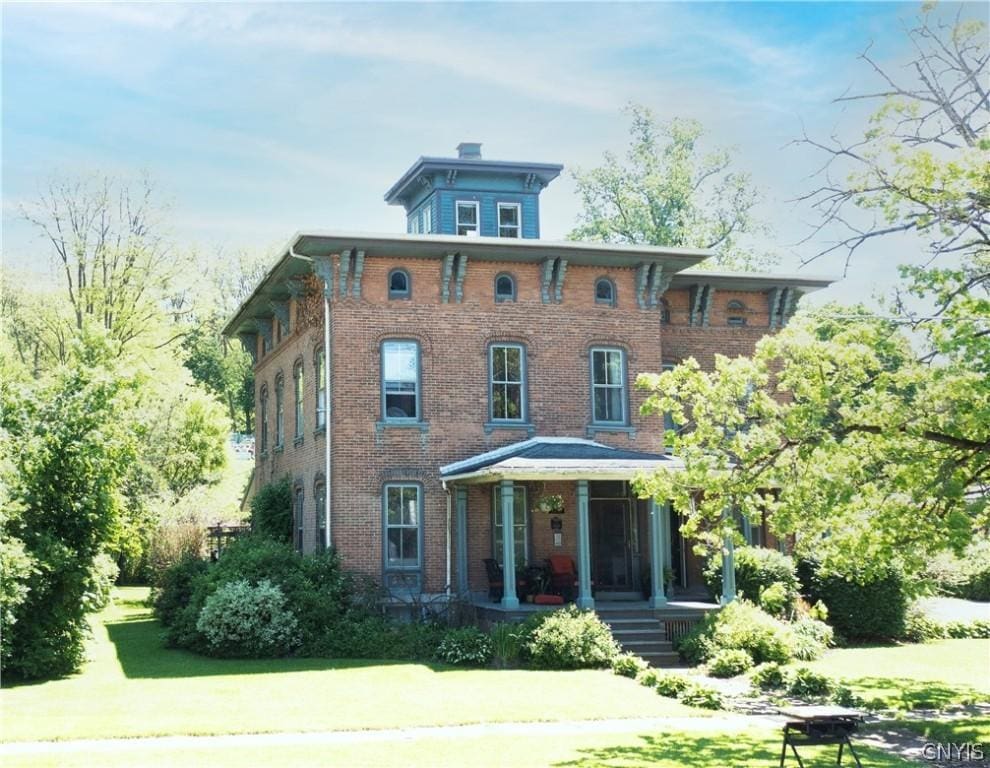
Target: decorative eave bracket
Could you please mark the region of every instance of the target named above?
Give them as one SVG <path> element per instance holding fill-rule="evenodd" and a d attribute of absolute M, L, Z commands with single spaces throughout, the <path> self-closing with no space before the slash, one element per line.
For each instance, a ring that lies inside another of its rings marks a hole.
<path fill-rule="evenodd" d="M 541 299 L 544 304 L 555 303 L 561 303 L 568 261 L 560 257 L 545 259 L 542 264 Z"/>
<path fill-rule="evenodd" d="M 710 320 L 710 314 L 715 288 L 709 284 L 696 284 L 690 288 L 690 308 L 689 325 L 696 327 L 708 327 Z"/>

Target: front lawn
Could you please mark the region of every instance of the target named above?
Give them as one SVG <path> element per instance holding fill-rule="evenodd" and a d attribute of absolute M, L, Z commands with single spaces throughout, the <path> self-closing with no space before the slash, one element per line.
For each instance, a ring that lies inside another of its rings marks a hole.
<path fill-rule="evenodd" d="M 340 744 L 291 744 L 257 747 L 178 747 L 171 745 L 148 748 L 143 746 L 99 753 L 4 757 L 5 768 L 86 768 L 97 763 L 103 768 L 131 768 L 138 763 L 143 768 L 233 768 L 274 765 L 284 768 L 319 765 L 386 768 L 487 768 L 524 766 L 528 768 L 599 768 L 604 765 L 619 768 L 766 768 L 779 762 L 781 735 L 777 729 L 749 728 L 744 732 L 716 730 L 696 733 L 680 731 L 655 732 L 648 735 L 598 733 L 526 735 L 521 734 L 399 738 L 383 741 Z M 865 765 L 875 768 L 910 768 L 914 764 L 872 749 L 856 747 Z M 807 768 L 835 767 L 836 748 L 801 748 L 800 752 Z M 791 754 L 788 765 L 797 765 Z"/>
<path fill-rule="evenodd" d="M 968 704 L 990 700 L 990 639 L 960 639 L 920 644 L 837 649 L 830 650 L 820 659 L 807 665 L 819 672 L 841 680 L 860 696 L 885 708 L 903 709 L 938 708 L 960 704 Z"/>
<path fill-rule="evenodd" d="M 466 669 L 427 664 L 323 659 L 219 660 L 162 648 L 159 639 L 160 627 L 143 605 L 146 588 L 124 588 L 117 590 L 117 603 L 95 618 L 90 661 L 78 675 L 62 680 L 12 687 L 0 692 L 4 718 L 3 741 L 51 740 L 184 734 L 188 735 L 367 729 L 491 722 L 711 715 L 662 697 L 628 679 L 603 671 L 552 672 L 520 670 L 502 671 Z"/>

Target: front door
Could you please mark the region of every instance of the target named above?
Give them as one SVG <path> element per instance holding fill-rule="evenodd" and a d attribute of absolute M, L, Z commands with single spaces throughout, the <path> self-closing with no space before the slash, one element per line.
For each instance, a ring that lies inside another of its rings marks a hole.
<path fill-rule="evenodd" d="M 633 587 L 630 558 L 629 538 L 629 501 L 624 499 L 599 500 L 590 500 L 589 510 L 591 533 L 592 579 L 597 590 L 631 591 Z"/>

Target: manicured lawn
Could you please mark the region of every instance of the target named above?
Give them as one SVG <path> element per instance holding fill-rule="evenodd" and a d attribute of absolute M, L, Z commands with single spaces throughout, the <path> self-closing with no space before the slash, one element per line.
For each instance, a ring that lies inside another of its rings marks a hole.
<path fill-rule="evenodd" d="M 96 618 L 90 651 L 92 659 L 80 674 L 68 679 L 13 687 L 0 692 L 3 720 L 2 741 L 14 741 L 117 737 L 367 729 L 491 722 L 677 716 L 705 717 L 709 712 L 682 706 L 626 679 L 604 671 L 553 672 L 472 670 L 424 664 L 302 659 L 242 661 L 210 659 L 160 647 L 159 627 L 142 604 L 148 590 L 141 588 L 120 588 L 117 603 Z"/>
<path fill-rule="evenodd" d="M 280 768 L 319 765 L 388 768 L 485 768 L 520 766 L 527 768 L 592 768 L 609 765 L 618 768 L 765 768 L 779 761 L 780 733 L 775 730 L 748 730 L 744 732 L 613 734 L 480 736 L 468 738 L 420 738 L 374 743 L 335 745 L 289 745 L 248 748 L 237 747 L 178 749 L 172 746 L 146 750 L 92 754 L 4 758 L 5 768 L 86 768 L 97 763 L 103 768 L 131 768 L 138 763 L 144 768 L 188 767 L 223 768 L 276 765 Z M 870 768 L 908 768 L 915 764 L 866 748 L 856 750 Z M 836 765 L 834 748 L 809 748 L 800 750 L 807 768 L 823 768 Z"/>
<path fill-rule="evenodd" d="M 990 640 L 985 639 L 940 640 L 934 643 L 862 648 L 832 649 L 821 659 L 808 665 L 820 672 L 842 680 L 867 701 L 876 700 L 885 707 L 901 709 L 942 708 L 951 705 L 990 701 Z"/>
<path fill-rule="evenodd" d="M 896 725 L 898 729 L 909 730 L 931 741 L 938 743 L 980 743 L 984 745 L 984 751 L 990 753 L 990 715 L 970 718 L 962 718 L 944 722 L 928 723 L 913 721 L 899 721 L 894 724 L 885 724 L 889 727 Z"/>

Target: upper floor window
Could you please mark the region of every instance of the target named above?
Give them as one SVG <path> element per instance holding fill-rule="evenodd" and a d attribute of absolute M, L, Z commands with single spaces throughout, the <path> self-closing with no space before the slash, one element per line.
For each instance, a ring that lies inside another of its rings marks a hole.
<path fill-rule="evenodd" d="M 490 418 L 494 421 L 523 421 L 525 417 L 525 347 L 515 344 L 493 344 L 490 348 Z"/>
<path fill-rule="evenodd" d="M 327 374 L 325 362 L 325 354 L 323 348 L 318 348 L 315 354 L 314 364 L 316 381 L 316 424 L 319 429 L 325 426 L 327 397 Z"/>
<path fill-rule="evenodd" d="M 495 299 L 496 303 L 509 302 L 515 301 L 516 297 L 516 293 L 515 282 L 512 276 L 505 274 L 499 274 L 495 280 Z"/>
<path fill-rule="evenodd" d="M 456 201 L 456 231 L 457 235 L 479 235 L 479 204 L 475 201 Z"/>
<path fill-rule="evenodd" d="M 591 367 L 593 414 L 593 422 L 600 423 L 625 424 L 626 420 L 625 407 L 625 363 L 623 350 L 615 348 L 596 348 L 591 350 Z"/>
<path fill-rule="evenodd" d="M 294 385 L 294 391 L 295 403 L 294 401 L 295 431 L 294 436 L 297 440 L 303 437 L 304 421 L 304 411 L 303 407 L 304 395 L 303 362 L 300 360 L 295 363 L 293 371 Z"/>
<path fill-rule="evenodd" d="M 259 432 L 260 452 L 265 453 L 268 449 L 268 408 L 269 396 L 267 386 L 263 386 L 259 395 Z"/>
<path fill-rule="evenodd" d="M 410 233 L 415 234 L 420 234 L 420 217 L 418 212 L 409 218 L 409 227 Z"/>
<path fill-rule="evenodd" d="M 382 343 L 383 413 L 385 421 L 403 421 L 418 420 L 420 416 L 419 394 L 420 390 L 419 369 L 419 344 L 414 341 L 386 341 Z"/>
<path fill-rule="evenodd" d="M 745 304 L 738 300 L 730 300 L 727 305 L 727 325 L 735 327 L 741 327 L 747 325 L 747 320 L 745 316 L 746 308 Z"/>
<path fill-rule="evenodd" d="M 432 231 L 432 208 L 430 204 L 427 204 L 422 210 L 422 226 L 421 231 L 425 234 L 430 234 Z"/>
<path fill-rule="evenodd" d="M 528 523 L 526 487 L 521 485 L 514 485 L 513 490 L 513 538 L 514 560 L 516 567 L 528 564 Z M 496 484 L 493 489 L 493 557 L 500 565 L 504 563 L 504 545 L 502 509 L 502 490 L 500 485 Z"/>
<path fill-rule="evenodd" d="M 671 320 L 671 314 L 670 307 L 667 301 L 663 299 L 660 299 L 660 318 L 661 324 L 670 324 Z"/>
<path fill-rule="evenodd" d="M 516 238 L 520 237 L 521 217 L 521 206 L 517 203 L 498 203 L 497 207 L 498 219 L 498 237 Z"/>
<path fill-rule="evenodd" d="M 616 306 L 616 292 L 614 283 L 609 278 L 599 278 L 595 284 L 595 302 L 601 304 L 612 306 Z"/>
<path fill-rule="evenodd" d="M 409 274 L 403 269 L 393 269 L 388 276 L 388 281 L 389 299 L 407 299 L 411 297 L 411 280 Z"/>
<path fill-rule="evenodd" d="M 275 408 L 275 448 L 282 448 L 284 444 L 284 377 L 280 374 L 276 377 L 275 386 L 275 395 L 276 399 Z"/>

